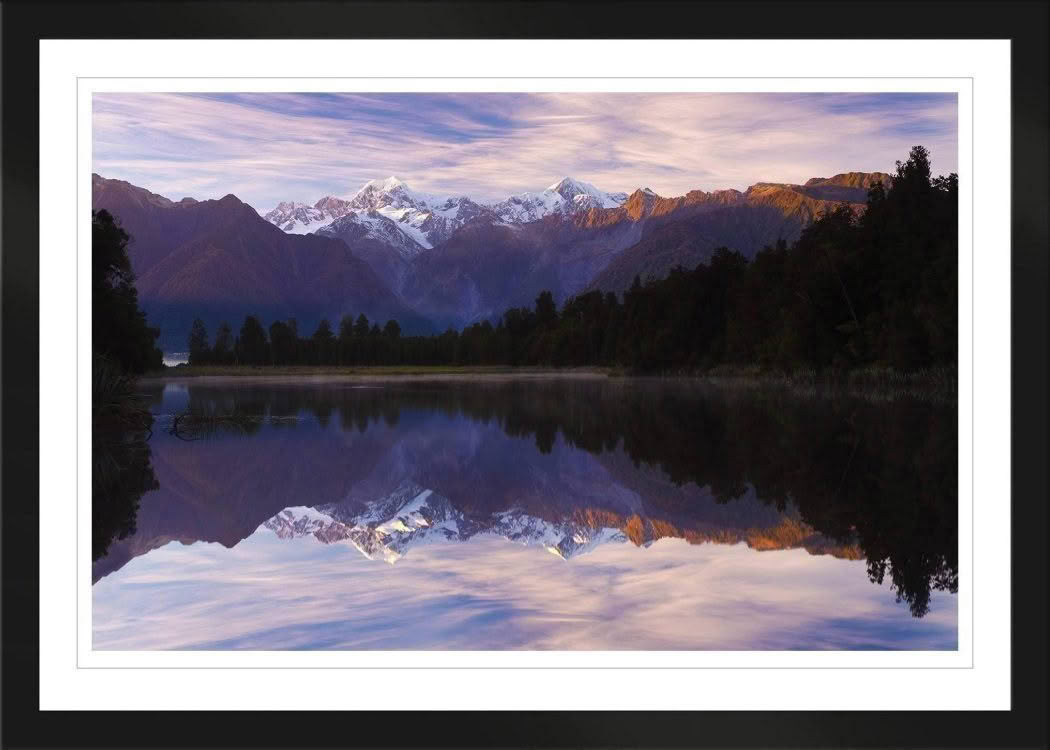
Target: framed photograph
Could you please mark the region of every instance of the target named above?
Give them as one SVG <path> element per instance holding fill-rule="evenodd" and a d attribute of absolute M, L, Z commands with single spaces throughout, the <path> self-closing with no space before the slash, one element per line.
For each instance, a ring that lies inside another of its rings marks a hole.
<path fill-rule="evenodd" d="M 3 4 L 3 741 L 5 746 L 849 746 L 1044 747 L 1046 683 L 1047 4 L 798 4 L 792 5 L 489 3 L 277 3 Z"/>

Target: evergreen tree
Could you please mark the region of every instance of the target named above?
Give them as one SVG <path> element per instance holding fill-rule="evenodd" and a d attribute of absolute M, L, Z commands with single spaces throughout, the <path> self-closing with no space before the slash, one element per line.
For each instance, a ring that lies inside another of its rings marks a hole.
<path fill-rule="evenodd" d="M 237 341 L 237 358 L 240 364 L 257 365 L 270 364 L 270 353 L 266 333 L 256 316 L 248 315 L 242 325 Z"/>
<path fill-rule="evenodd" d="M 212 361 L 218 364 L 229 364 L 232 362 L 234 353 L 234 342 L 231 328 L 228 322 L 224 321 L 218 327 L 212 352 Z"/>
<path fill-rule="evenodd" d="M 286 322 L 276 321 L 269 327 L 270 343 L 273 365 L 290 365 L 295 363 L 296 342 L 294 339 L 291 327 Z"/>
<path fill-rule="evenodd" d="M 207 332 L 204 324 L 202 320 L 198 318 L 193 321 L 188 340 L 189 364 L 194 365 L 198 365 L 207 364 L 210 360 L 210 351 Z"/>
<path fill-rule="evenodd" d="M 162 352 L 154 345 L 160 333 L 159 329 L 148 325 L 145 314 L 139 307 L 135 279 L 127 252 L 128 235 L 106 210 L 92 211 L 92 341 L 95 354 L 111 359 L 127 372 L 137 374 L 162 367 Z"/>
<path fill-rule="evenodd" d="M 333 364 L 335 357 L 335 339 L 333 335 L 329 321 L 326 319 L 322 319 L 312 337 L 315 352 L 316 364 L 323 365 Z"/>
<path fill-rule="evenodd" d="M 354 347 L 354 323 L 352 315 L 347 314 L 342 316 L 339 325 L 339 330 L 337 343 L 338 349 L 338 360 L 340 365 L 349 365 L 354 364 L 355 360 Z"/>
<path fill-rule="evenodd" d="M 543 329 L 548 329 L 552 328 L 556 325 L 558 317 L 557 308 L 551 291 L 544 290 L 538 296 L 535 301 L 536 307 L 536 318 L 538 326 Z"/>

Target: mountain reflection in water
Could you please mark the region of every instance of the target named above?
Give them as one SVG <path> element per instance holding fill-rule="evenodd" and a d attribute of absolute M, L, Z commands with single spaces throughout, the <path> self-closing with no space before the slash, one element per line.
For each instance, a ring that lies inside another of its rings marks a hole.
<path fill-rule="evenodd" d="M 954 406 L 911 397 L 879 399 L 795 394 L 784 389 L 720 388 L 682 380 L 506 377 L 473 382 L 457 379 L 375 381 L 305 378 L 146 381 L 155 417 L 151 463 L 160 487 L 141 496 L 134 533 L 108 542 L 108 554 L 93 562 L 95 648 L 583 648 L 589 649 L 956 648 L 957 526 L 956 414 Z"/>

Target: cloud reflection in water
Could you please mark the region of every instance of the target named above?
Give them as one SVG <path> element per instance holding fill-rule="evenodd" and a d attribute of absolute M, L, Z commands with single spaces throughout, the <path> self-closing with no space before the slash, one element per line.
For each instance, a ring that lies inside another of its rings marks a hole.
<path fill-rule="evenodd" d="M 925 619 L 916 619 L 866 578 L 864 562 L 812 555 L 801 549 L 756 552 L 745 545 L 689 544 L 682 540 L 662 539 L 645 548 L 611 543 L 567 562 L 543 550 L 491 537 L 420 547 L 393 566 L 367 559 L 347 543 L 324 545 L 309 537 L 283 541 L 264 528 L 231 550 L 216 544 L 168 545 L 136 560 L 95 585 L 95 649 L 626 649 L 649 650 L 678 649 L 956 649 L 956 600 L 948 594 L 935 594 L 935 607 Z"/>

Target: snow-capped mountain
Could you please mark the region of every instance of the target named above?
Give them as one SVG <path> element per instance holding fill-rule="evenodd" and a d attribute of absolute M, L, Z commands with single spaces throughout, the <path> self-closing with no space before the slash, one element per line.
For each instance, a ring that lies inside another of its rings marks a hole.
<path fill-rule="evenodd" d="M 367 183 L 348 200 L 329 196 L 312 205 L 294 202 L 283 202 L 262 217 L 287 232 L 294 233 L 317 232 L 349 241 L 366 238 L 392 245 L 409 258 L 444 241 L 464 223 L 485 213 L 489 210 L 465 196 L 442 197 L 413 190 L 402 179 L 392 176 L 384 180 L 373 180 Z"/>
<path fill-rule="evenodd" d="M 311 206 L 305 203 L 283 202 L 262 217 L 289 233 L 317 232 L 350 240 L 369 238 L 392 245 L 408 258 L 444 242 L 465 223 L 482 216 L 488 216 L 494 221 L 516 224 L 531 222 L 553 214 L 569 215 L 595 208 L 616 208 L 627 199 L 626 193 L 606 193 L 587 183 L 567 177 L 540 192 L 517 195 L 492 205 L 480 204 L 463 195 L 443 197 L 411 189 L 403 180 L 393 176 L 383 180 L 371 180 L 348 200 L 327 196 Z"/>
<path fill-rule="evenodd" d="M 592 208 L 616 208 L 625 202 L 628 197 L 626 193 L 607 193 L 599 190 L 591 184 L 567 177 L 537 193 L 528 192 L 513 196 L 490 207 L 500 219 L 509 223 L 525 223 L 538 220 L 553 214 L 571 214 L 586 211 Z"/>
<path fill-rule="evenodd" d="M 370 237 L 390 242 L 389 229 L 394 228 L 414 243 L 417 251 L 428 249 L 445 241 L 452 233 L 466 222 L 486 212 L 485 208 L 465 196 L 453 196 L 443 197 L 413 190 L 403 181 L 393 176 L 382 181 L 374 180 L 367 183 L 348 201 L 348 207 L 362 222 L 367 215 Z M 376 217 L 381 217 L 389 221 L 389 225 L 381 224 Z"/>
<path fill-rule="evenodd" d="M 565 560 L 592 551 L 603 543 L 626 543 L 627 537 L 621 530 L 613 528 L 593 528 L 574 521 L 551 522 L 514 510 L 505 511 L 480 520 L 470 519 L 454 508 L 448 499 L 412 482 L 405 482 L 390 495 L 350 514 L 342 505 L 330 505 L 313 508 L 301 506 L 287 508 L 261 525 L 283 539 L 311 536 L 324 544 L 347 542 L 369 559 L 395 563 L 413 547 L 425 544 L 467 540 L 480 534 L 494 535 L 528 546 L 541 546 Z"/>
<path fill-rule="evenodd" d="M 367 210 L 388 210 L 389 215 L 399 217 L 398 211 L 421 210 L 426 208 L 437 199 L 432 195 L 413 190 L 402 180 L 394 175 L 384 180 L 371 180 L 361 187 L 349 201 L 349 206 L 354 209 Z"/>
<path fill-rule="evenodd" d="M 291 201 L 279 203 L 275 208 L 263 215 L 264 219 L 290 234 L 305 234 L 313 232 L 339 218 L 349 212 L 348 202 L 331 196 L 326 196 L 313 205 Z"/>
<path fill-rule="evenodd" d="M 379 230 L 374 238 L 386 241 L 390 226 L 379 221 L 379 217 L 390 222 L 393 228 L 402 234 L 416 246 L 416 252 L 433 247 L 433 242 L 422 226 L 432 217 L 431 205 L 440 202 L 436 197 L 412 190 L 407 184 L 394 175 L 384 180 L 373 180 L 365 184 L 348 202 L 349 208 L 359 217 L 368 215 L 370 231 Z"/>
<path fill-rule="evenodd" d="M 280 202 L 273 210 L 263 214 L 263 218 L 288 233 L 295 234 L 301 234 L 306 233 L 322 225 L 323 213 L 307 204 L 293 201 Z"/>

